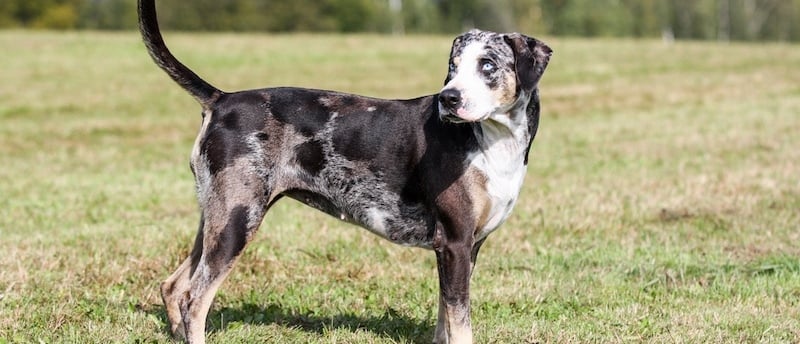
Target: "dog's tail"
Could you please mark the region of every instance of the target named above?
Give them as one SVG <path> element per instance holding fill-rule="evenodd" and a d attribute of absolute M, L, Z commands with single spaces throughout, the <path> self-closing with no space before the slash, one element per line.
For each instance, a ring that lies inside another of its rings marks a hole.
<path fill-rule="evenodd" d="M 187 91 L 205 107 L 217 99 L 222 92 L 201 78 L 174 57 L 165 44 L 161 35 L 157 19 L 155 0 L 138 0 L 139 28 L 147 49 L 154 62 L 172 78 L 177 83 Z"/>

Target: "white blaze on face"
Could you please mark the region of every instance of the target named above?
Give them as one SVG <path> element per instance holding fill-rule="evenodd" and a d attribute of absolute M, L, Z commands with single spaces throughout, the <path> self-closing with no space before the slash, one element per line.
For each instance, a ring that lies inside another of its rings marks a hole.
<path fill-rule="evenodd" d="M 456 111 L 455 115 L 466 121 L 480 121 L 487 118 L 503 106 L 495 95 L 492 89 L 489 88 L 484 78 L 480 73 L 480 64 L 485 54 L 485 44 L 482 42 L 473 42 L 466 46 L 462 51 L 461 55 L 455 58 L 456 70 L 454 77 L 444 86 L 443 90 L 448 89 L 454 89 L 460 92 L 462 99 L 461 105 Z"/>

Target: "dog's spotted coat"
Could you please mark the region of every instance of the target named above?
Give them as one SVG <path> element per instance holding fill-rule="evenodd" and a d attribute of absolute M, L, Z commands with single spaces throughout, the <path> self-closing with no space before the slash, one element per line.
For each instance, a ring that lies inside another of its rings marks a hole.
<path fill-rule="evenodd" d="M 471 343 L 472 339 L 469 311 L 469 280 L 480 247 L 488 235 L 505 221 L 517 200 L 526 170 L 527 157 L 539 120 L 538 84 L 552 52 L 544 43 L 518 33 L 504 34 L 473 30 L 454 39 L 445 86 L 439 94 L 407 100 L 384 100 L 329 91 L 295 88 L 271 88 L 228 93 L 212 87 L 173 57 L 162 40 L 157 24 L 154 0 L 139 0 L 140 28 L 146 45 L 155 62 L 203 105 L 203 122 L 190 158 L 202 217 L 192 253 L 162 285 L 162 294 L 172 331 L 192 343 L 204 343 L 205 320 L 214 295 L 273 203 L 286 195 L 347 222 L 356 224 L 396 244 L 432 249 L 436 253 L 440 284 L 440 303 L 434 343 Z"/>

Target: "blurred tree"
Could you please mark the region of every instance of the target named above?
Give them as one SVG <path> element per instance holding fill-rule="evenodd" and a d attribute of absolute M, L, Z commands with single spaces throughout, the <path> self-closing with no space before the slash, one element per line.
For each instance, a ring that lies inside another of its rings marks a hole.
<path fill-rule="evenodd" d="M 474 20 L 475 26 L 498 32 L 506 32 L 515 31 L 516 27 L 511 0 L 479 0 L 476 4 L 476 10 Z"/>
<path fill-rule="evenodd" d="M 633 37 L 651 37 L 658 36 L 666 24 L 666 20 L 660 17 L 658 13 L 663 13 L 663 1 L 655 0 L 622 0 L 622 3 L 629 13 L 630 19 L 630 24 L 628 31 Z"/>
<path fill-rule="evenodd" d="M 44 8 L 41 14 L 33 21 L 32 26 L 37 28 L 60 29 L 74 29 L 77 24 L 78 15 L 74 5 L 66 3 L 56 4 Z"/>
<path fill-rule="evenodd" d="M 499 31 L 518 31 L 541 35 L 657 37 L 663 33 L 681 39 L 751 40 L 779 40 L 800 41 L 800 0 L 196 0 L 192 1 L 162 0 L 158 3 L 162 26 L 172 30 L 293 31 L 454 33 L 477 27 Z M 0 0 L 0 27 L 16 27 L 66 29 L 128 30 L 136 28 L 136 5 L 134 0 Z"/>
<path fill-rule="evenodd" d="M 746 39 L 756 39 L 761 33 L 768 19 L 775 15 L 775 11 L 781 3 L 786 2 L 782 0 L 745 0 L 743 5 L 746 21 Z"/>
<path fill-rule="evenodd" d="M 16 11 L 16 2 L 12 1 L 0 1 L 0 28 L 18 26 L 17 18 L 13 15 Z"/>
<path fill-rule="evenodd" d="M 324 9 L 324 15 L 335 18 L 336 24 L 335 30 L 341 32 L 353 32 L 374 31 L 378 30 L 377 24 L 372 19 L 377 17 L 382 11 L 374 0 L 327 0 Z"/>
<path fill-rule="evenodd" d="M 89 29 L 102 29 L 109 30 L 132 29 L 136 27 L 136 4 L 128 0 L 83 0 L 78 9 L 79 17 L 79 27 Z"/>
<path fill-rule="evenodd" d="M 566 26 L 562 18 L 564 15 L 565 10 L 569 4 L 569 0 L 542 0 L 541 3 L 542 18 L 545 25 L 546 32 L 556 35 L 564 35 L 569 33 L 571 29 Z"/>
<path fill-rule="evenodd" d="M 449 32 L 460 32 L 470 28 L 475 27 L 475 18 L 478 6 L 478 0 L 431 0 L 436 4 L 441 17 L 440 21 L 442 31 Z"/>
<path fill-rule="evenodd" d="M 620 0 L 551 0 L 542 2 L 544 15 L 549 24 L 550 32 L 560 35 L 591 36 L 613 36 L 630 35 L 633 31 L 633 23 L 632 12 L 625 6 L 625 2 Z"/>
<path fill-rule="evenodd" d="M 444 26 L 436 1 L 424 0 L 402 0 L 402 6 L 403 22 L 401 26 L 403 31 L 415 33 L 432 32 L 441 32 Z"/>
<path fill-rule="evenodd" d="M 544 19 L 542 0 L 511 0 L 510 9 L 514 17 L 514 31 L 523 32 L 537 35 L 549 32 Z"/>

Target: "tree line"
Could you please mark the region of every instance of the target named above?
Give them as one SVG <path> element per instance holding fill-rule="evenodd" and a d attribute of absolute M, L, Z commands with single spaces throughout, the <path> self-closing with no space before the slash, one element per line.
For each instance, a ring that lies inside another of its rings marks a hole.
<path fill-rule="evenodd" d="M 183 1 L 159 1 L 160 21 L 165 29 L 193 31 L 338 32 L 419 33 L 456 33 L 472 27 L 501 31 L 519 31 L 537 35 L 628 37 L 659 37 L 677 39 L 800 41 L 800 0 L 458 0 L 203 0 Z M 82 29 L 101 30 L 130 30 L 136 28 L 136 4 L 134 0 L 1 0 L 0 5 L 0 28 Z"/>

